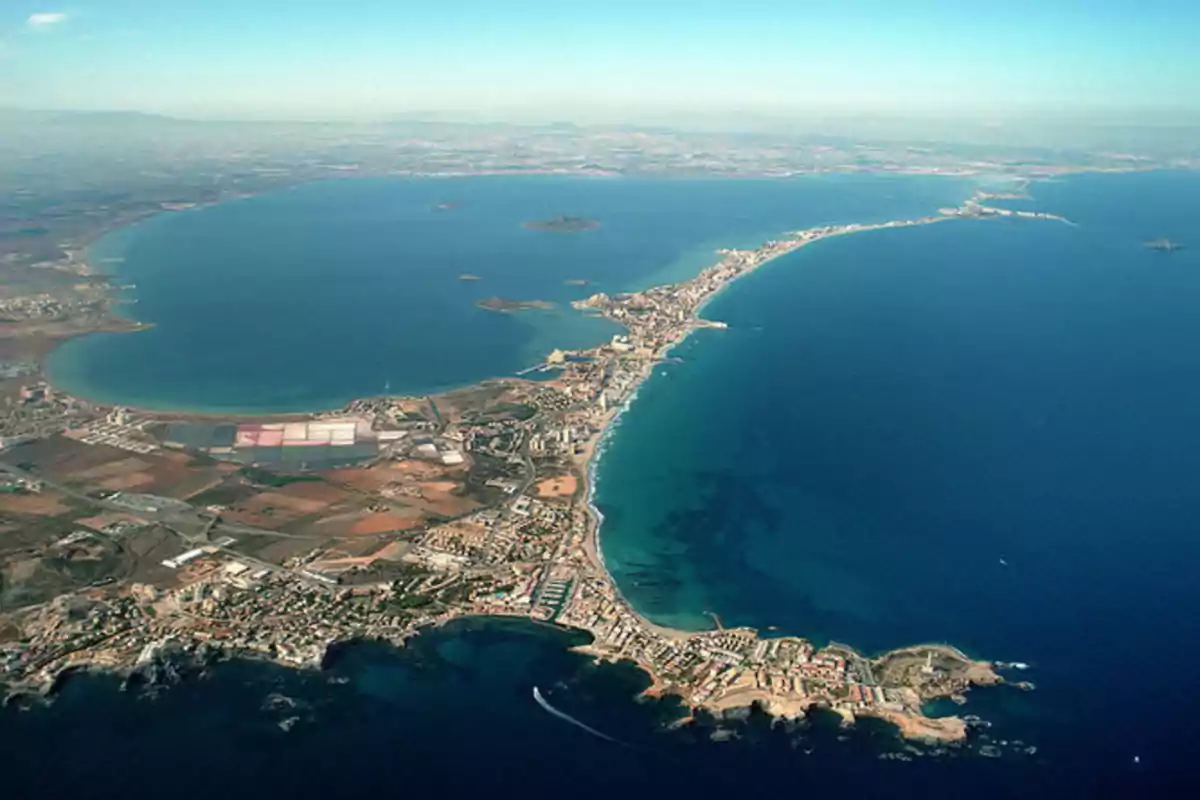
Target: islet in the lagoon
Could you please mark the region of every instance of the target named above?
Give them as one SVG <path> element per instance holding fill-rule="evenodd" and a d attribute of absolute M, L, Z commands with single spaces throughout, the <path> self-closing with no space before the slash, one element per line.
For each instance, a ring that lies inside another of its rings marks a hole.
<path fill-rule="evenodd" d="M 600 221 L 581 217 L 567 216 L 559 216 L 550 219 L 529 221 L 524 223 L 524 227 L 531 230 L 564 233 L 575 233 L 600 228 Z"/>

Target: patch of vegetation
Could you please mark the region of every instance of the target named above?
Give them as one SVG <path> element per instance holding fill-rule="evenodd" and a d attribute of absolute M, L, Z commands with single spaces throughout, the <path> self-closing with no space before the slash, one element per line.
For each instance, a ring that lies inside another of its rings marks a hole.
<path fill-rule="evenodd" d="M 420 564 L 407 562 L 397 562 L 394 566 L 395 574 L 400 577 L 407 579 L 422 577 L 431 573 L 430 569 Z"/>
<path fill-rule="evenodd" d="M 477 582 L 473 581 L 465 581 L 449 587 L 441 593 L 441 600 L 448 604 L 453 604 L 469 600 L 475 588 L 477 588 Z"/>
<path fill-rule="evenodd" d="M 395 598 L 389 601 L 389 606 L 398 609 L 404 609 L 423 608 L 433 603 L 435 599 L 431 596 L 418 594 L 414 594 Z"/>
<path fill-rule="evenodd" d="M 537 414 L 538 409 L 534 405 L 522 403 L 501 403 L 485 412 L 480 416 L 495 417 L 506 416 L 519 421 L 524 421 L 530 419 Z"/>
<path fill-rule="evenodd" d="M 455 407 L 462 413 L 483 411 L 491 403 L 503 395 L 508 390 L 502 385 L 481 385 L 465 389 L 453 391 L 444 395 L 445 402 Z"/>
<path fill-rule="evenodd" d="M 316 475 L 284 474 L 276 473 L 256 467 L 245 467 L 238 472 L 243 478 L 260 485 L 274 487 L 282 487 L 293 483 L 310 482 L 320 482 L 324 480 Z"/>
<path fill-rule="evenodd" d="M 72 547 L 62 550 L 53 550 L 41 555 L 31 555 L 19 560 L 11 560 L 0 566 L 0 611 L 9 611 L 47 601 L 59 595 L 91 585 L 107 584 L 127 574 L 129 565 L 113 545 L 99 540 L 91 540 L 87 546 Z"/>
<path fill-rule="evenodd" d="M 253 490 L 248 487 L 241 486 L 221 485 L 207 490 L 189 499 L 192 504 L 198 506 L 216 505 L 230 507 L 253 494 Z"/>
<path fill-rule="evenodd" d="M 188 465 L 191 467 L 210 467 L 219 463 L 217 459 L 206 453 L 200 452 L 190 452 L 191 458 Z"/>

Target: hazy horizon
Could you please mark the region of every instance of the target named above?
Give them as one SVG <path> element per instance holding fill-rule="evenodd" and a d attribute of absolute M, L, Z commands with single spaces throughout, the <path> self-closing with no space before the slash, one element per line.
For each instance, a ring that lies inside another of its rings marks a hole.
<path fill-rule="evenodd" d="M 297 0 L 282 13 L 274 6 L 226 0 L 87 0 L 71 6 L 23 5 L 0 13 L 0 106 L 85 111 L 133 111 L 196 119 L 257 120 L 368 120 L 404 116 L 458 116 L 486 121 L 662 124 L 698 118 L 736 122 L 762 117 L 783 125 L 820 119 L 913 118 L 999 125 L 1031 120 L 1085 124 L 1193 124 L 1200 119 L 1200 61 L 1190 33 L 1200 28 L 1200 7 L 1174 0 L 1146 6 L 1123 0 L 1046 5 L 1025 0 L 987 7 L 873 0 L 795 4 L 774 0 L 739 3 L 614 0 L 599 8 L 535 0 L 525 3 L 473 0 L 432 4 L 375 0 L 334 4 Z"/>

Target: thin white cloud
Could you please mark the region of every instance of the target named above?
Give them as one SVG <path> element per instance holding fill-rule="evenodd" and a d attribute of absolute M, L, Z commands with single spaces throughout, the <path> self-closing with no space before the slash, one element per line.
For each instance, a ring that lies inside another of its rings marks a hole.
<path fill-rule="evenodd" d="M 67 20 L 68 16 L 66 12 L 42 12 L 31 14 L 27 20 L 27 25 L 32 28 L 43 29 L 49 28 L 58 25 Z"/>

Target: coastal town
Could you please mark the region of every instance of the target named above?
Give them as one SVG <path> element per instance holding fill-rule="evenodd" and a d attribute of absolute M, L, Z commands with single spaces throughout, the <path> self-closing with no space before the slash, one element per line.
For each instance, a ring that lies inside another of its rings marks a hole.
<path fill-rule="evenodd" d="M 690 280 L 622 295 L 595 294 L 574 304 L 580 311 L 617 322 L 626 330 L 596 348 L 551 354 L 537 369 L 543 380 L 502 380 L 428 398 L 379 397 L 356 401 L 336 412 L 280 418 L 279 422 L 187 419 L 95 406 L 57 393 L 44 382 L 25 386 L 6 423 L 30 419 L 27 431 L 15 425 L 0 454 L 0 522 L 18 541 L 0 553 L 0 678 L 11 697 L 47 693 L 61 676 L 81 667 L 128 673 L 158 669 L 176 657 L 255 656 L 302 668 L 320 668 L 331 644 L 366 638 L 401 644 L 424 629 L 470 615 L 511 616 L 588 631 L 594 640 L 578 649 L 599 659 L 636 662 L 651 678 L 650 694 L 677 694 L 688 707 L 716 714 L 756 704 L 779 718 L 798 719 L 814 706 L 833 709 L 849 723 L 865 715 L 890 721 L 909 739 L 963 742 L 972 717 L 925 715 L 925 702 L 940 697 L 964 703 L 967 688 L 1004 682 L 999 669 L 1025 666 L 974 660 L 949 645 L 922 645 L 867 657 L 846 646 L 723 626 L 700 632 L 666 629 L 643 618 L 625 601 L 605 568 L 598 541 L 600 519 L 591 504 L 591 475 L 599 445 L 652 369 L 695 329 L 724 327 L 699 316 L 705 304 L 730 282 L 787 253 L 829 237 L 962 219 L 1007 216 L 1059 219 L 1053 215 L 988 208 L 975 199 L 934 216 L 872 224 L 834 225 L 799 231 L 751 250 L 721 250 L 719 261 Z"/>
<path fill-rule="evenodd" d="M 990 800 L 1171 797 L 1200 782 L 1188 721 L 1200 715 L 1190 671 L 1200 606 L 1196 425 L 1200 399 L 1200 245 L 1200 92 L 1200 3 L 658 2 L 298 3 L 87 0 L 6 4 L 1 20 L 0 114 L 0 785 L 12 800 L 128 800 L 159 790 L 178 800 L 571 795 L 572 800 L 668 795 L 677 800 L 759 794 Z"/>

